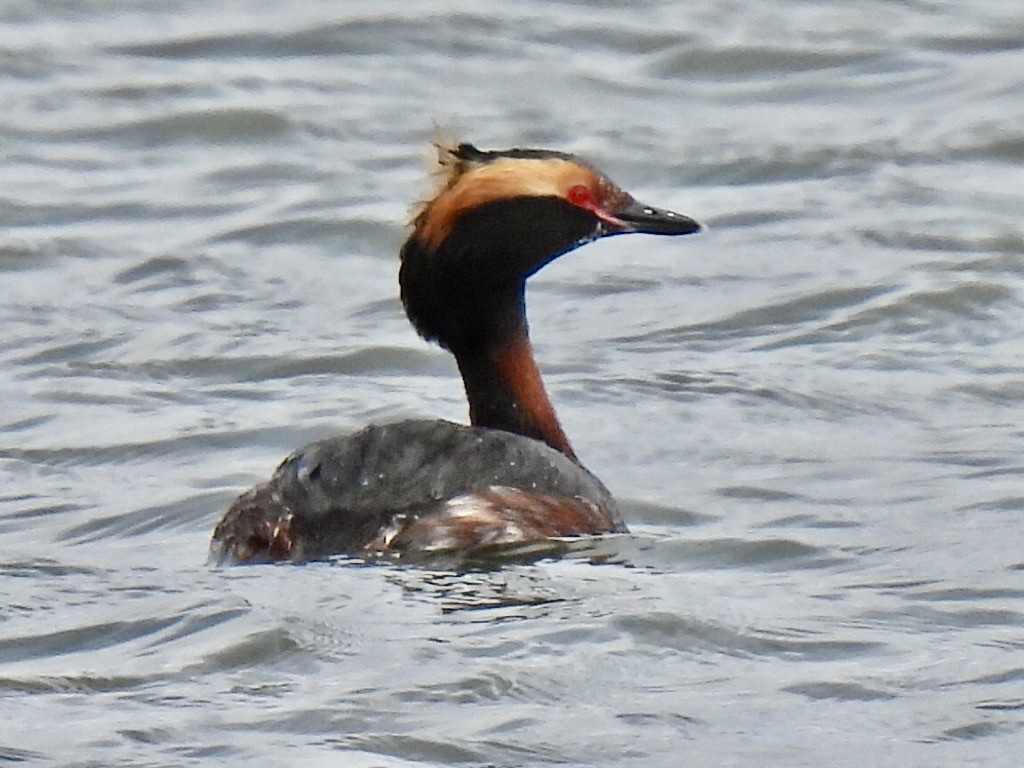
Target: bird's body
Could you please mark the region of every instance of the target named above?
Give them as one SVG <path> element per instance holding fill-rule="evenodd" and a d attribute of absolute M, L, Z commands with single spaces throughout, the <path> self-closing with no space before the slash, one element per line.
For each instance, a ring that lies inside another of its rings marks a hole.
<path fill-rule="evenodd" d="M 472 427 L 441 421 L 409 421 L 369 427 L 355 434 L 314 443 L 285 459 L 269 482 L 254 487 L 236 500 L 214 531 L 213 552 L 217 559 L 234 561 L 305 560 L 341 553 L 357 554 L 466 551 L 549 538 L 626 530 L 613 499 L 602 483 L 580 464 L 553 410 L 532 354 L 525 315 L 525 280 L 554 258 L 598 237 L 633 232 L 685 235 L 701 227 L 685 216 L 641 205 L 595 169 L 571 155 L 543 150 L 482 151 L 465 144 L 441 150 L 441 163 L 447 172 L 439 192 L 419 213 L 401 255 L 400 286 L 407 315 L 420 334 L 454 354 L 465 385 Z"/>

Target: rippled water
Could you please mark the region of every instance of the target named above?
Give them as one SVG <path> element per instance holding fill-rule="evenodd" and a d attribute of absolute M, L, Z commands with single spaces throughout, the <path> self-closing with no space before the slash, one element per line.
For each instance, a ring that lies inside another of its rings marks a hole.
<path fill-rule="evenodd" d="M 723 765 L 1017 765 L 1024 736 L 1024 225 L 1024 17 L 1012 2 L 404 3 L 396 10 L 371 2 L 152 2 L 9 0 L 0 8 L 0 525 L 4 598 L 0 635 L 0 762 L 55 765 L 636 766 Z M 433 415 L 462 420 L 466 411 L 453 363 L 410 331 L 396 299 L 396 256 L 411 205 L 429 191 L 423 160 L 437 124 L 485 147 L 540 146 L 582 152 L 640 198 L 705 220 L 710 231 L 686 240 L 620 238 L 592 245 L 550 267 L 531 284 L 530 316 L 541 364 L 576 450 L 621 499 L 633 534 L 569 545 L 557 558 L 465 571 L 338 562 L 296 567 L 208 568 L 208 533 L 227 503 L 297 445 L 374 420 Z"/>

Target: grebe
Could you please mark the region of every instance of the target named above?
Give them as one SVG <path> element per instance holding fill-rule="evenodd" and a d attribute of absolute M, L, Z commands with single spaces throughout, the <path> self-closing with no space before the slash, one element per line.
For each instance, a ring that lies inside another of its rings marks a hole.
<path fill-rule="evenodd" d="M 467 143 L 438 149 L 443 178 L 438 192 L 415 216 L 412 233 L 401 250 L 400 293 L 407 316 L 420 335 L 453 353 L 463 379 L 472 427 L 439 420 L 415 420 L 368 427 L 357 433 L 316 442 L 287 457 L 270 479 L 239 496 L 213 531 L 212 558 L 233 562 L 302 561 L 342 553 L 356 555 L 461 552 L 551 538 L 626 531 L 617 506 L 605 486 L 580 463 L 558 421 L 539 374 L 529 341 L 524 299 L 526 279 L 559 256 L 598 238 L 627 233 L 682 235 L 700 231 L 701 225 L 689 217 L 640 204 L 595 168 L 570 153 L 533 149 L 482 151 Z"/>

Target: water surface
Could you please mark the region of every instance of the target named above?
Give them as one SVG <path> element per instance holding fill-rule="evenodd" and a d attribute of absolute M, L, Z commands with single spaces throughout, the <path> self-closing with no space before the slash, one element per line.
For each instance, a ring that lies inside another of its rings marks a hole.
<path fill-rule="evenodd" d="M 392 766 L 1017 765 L 1024 722 L 1024 227 L 1024 16 L 1005 2 L 411 3 L 392 8 L 366 2 L 233 3 L 13 0 L 0 9 L 0 479 L 0 564 L 6 598 L 0 624 L 0 763 L 79 766 L 300 765 Z M 455 365 L 409 329 L 396 296 L 397 255 L 412 206 L 431 190 L 424 171 L 436 125 L 487 148 L 538 146 L 581 152 L 642 200 L 693 215 L 711 226 L 697 238 L 614 238 L 569 255 L 537 276 L 529 294 L 533 339 L 553 397 L 580 456 L 621 498 L 632 534 L 571 544 L 555 556 L 484 569 L 322 562 L 302 567 L 208 568 L 208 533 L 230 500 L 301 443 L 375 421 L 421 416 L 466 419 Z"/>

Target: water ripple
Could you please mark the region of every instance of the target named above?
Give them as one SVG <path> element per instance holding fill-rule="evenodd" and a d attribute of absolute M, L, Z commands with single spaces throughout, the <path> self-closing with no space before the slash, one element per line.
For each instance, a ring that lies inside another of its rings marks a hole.
<path fill-rule="evenodd" d="M 876 642 L 844 640 L 815 640 L 803 638 L 784 638 L 774 634 L 742 630 L 683 616 L 650 614 L 640 617 L 623 617 L 616 620 L 616 625 L 633 636 L 640 645 L 653 645 L 680 651 L 704 653 L 708 652 L 756 657 L 769 656 L 790 660 L 819 661 L 854 658 L 877 652 L 881 646 Z"/>
<path fill-rule="evenodd" d="M 0 515 L 6 607 L 0 627 L 0 688 L 9 704 L 0 761 L 65 765 L 346 764 L 361 768 L 434 764 L 640 766 L 693 764 L 935 764 L 1008 764 L 1023 731 L 1024 567 L 1020 552 L 1024 257 L 1019 11 L 1006 2 L 845 4 L 497 3 L 286 3 L 129 4 L 108 0 L 9 0 L 0 7 L 0 138 L 6 155 L 0 201 Z M 301 443 L 365 423 L 421 415 L 465 418 L 463 391 L 450 357 L 418 340 L 403 319 L 394 277 L 410 207 L 430 191 L 423 169 L 435 123 L 483 147 L 544 146 L 580 152 L 644 201 L 680 209 L 712 225 L 696 238 L 614 237 L 553 263 L 530 284 L 530 326 L 551 394 L 580 454 L 620 495 L 632 533 L 449 562 L 332 561 L 299 567 L 213 568 L 204 565 L 211 525 L 228 500 Z"/>

